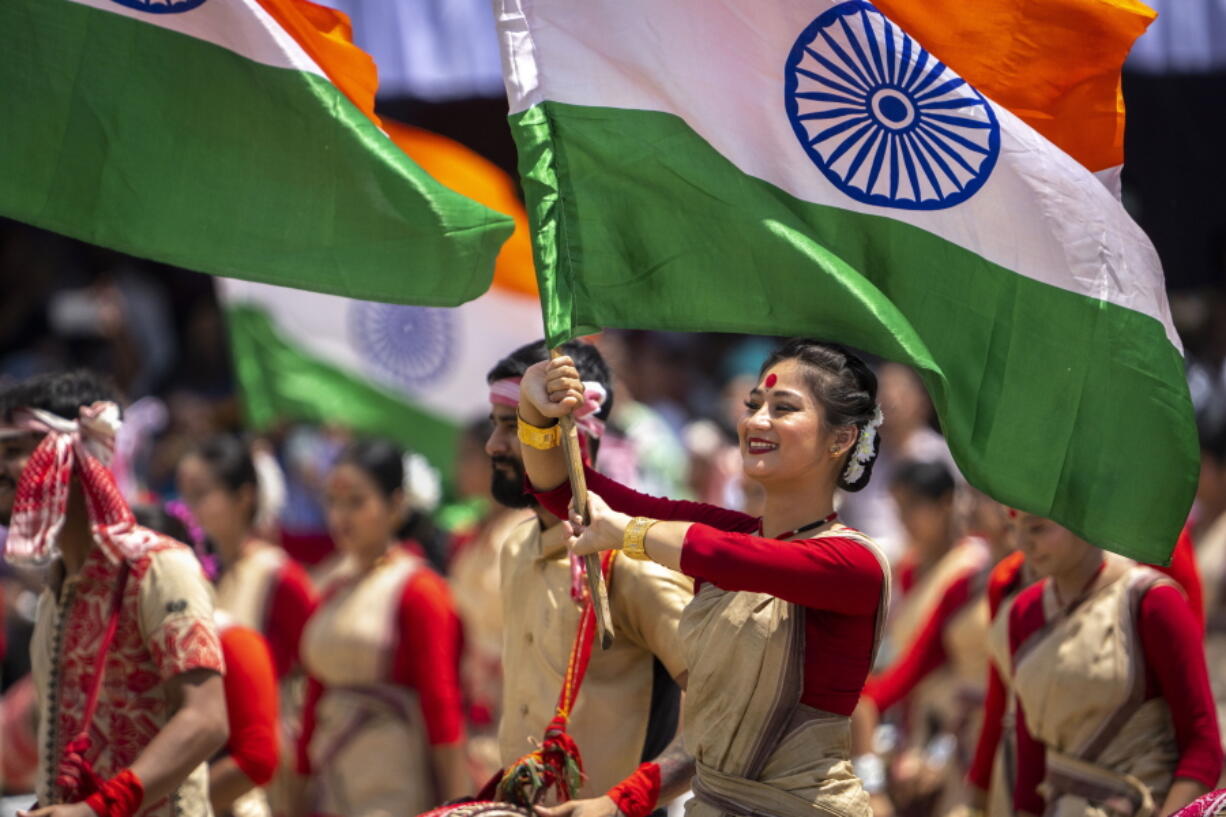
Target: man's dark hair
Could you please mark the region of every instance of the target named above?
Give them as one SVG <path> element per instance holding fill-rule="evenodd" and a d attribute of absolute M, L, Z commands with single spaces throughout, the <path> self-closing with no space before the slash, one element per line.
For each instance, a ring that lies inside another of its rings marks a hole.
<path fill-rule="evenodd" d="M 613 379 L 610 370 L 596 346 L 583 341 L 573 340 L 561 345 L 560 350 L 573 359 L 582 380 L 598 383 L 604 387 L 607 397 L 602 407 L 595 415 L 599 420 L 607 420 L 612 408 L 614 396 Z M 523 346 L 498 362 L 488 373 L 487 382 L 491 384 L 499 380 L 521 377 L 530 366 L 549 358 L 549 349 L 543 339 Z"/>
<path fill-rule="evenodd" d="M 0 392 L 0 411 L 5 421 L 11 421 L 14 411 L 24 408 L 40 409 L 70 420 L 76 418 L 80 408 L 101 401 L 118 401 L 117 391 L 108 380 L 90 370 L 78 370 L 69 372 L 38 375 L 15 383 Z"/>

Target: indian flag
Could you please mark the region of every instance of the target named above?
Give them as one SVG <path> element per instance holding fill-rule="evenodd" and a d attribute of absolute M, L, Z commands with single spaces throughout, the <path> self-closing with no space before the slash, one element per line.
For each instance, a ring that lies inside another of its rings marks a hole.
<path fill-rule="evenodd" d="M 496 0 L 504 67 L 550 342 L 609 327 L 811 335 L 833 339 L 915 366 L 924 378 L 959 466 L 970 481 L 1004 503 L 1056 519 L 1095 543 L 1150 562 L 1167 560 L 1194 495 L 1198 453 L 1179 340 L 1172 325 L 1157 254 L 1103 181 L 1122 160 L 1118 67 L 1154 14 L 1131 0 L 1017 0 L 913 2 L 676 0 Z"/>
<path fill-rule="evenodd" d="M 494 256 L 511 230 L 511 220 L 438 184 L 391 142 L 372 113 L 376 79 L 372 60 L 347 41 L 348 21 L 337 12 L 299 0 L 5 0 L 0 3 L 0 77 L 6 106 L 0 118 L 0 214 L 128 253 L 208 273 L 390 302 L 451 306 L 479 296 L 490 284 Z"/>
<path fill-rule="evenodd" d="M 478 299 L 452 309 L 371 302 L 224 278 L 216 281 L 228 324 L 232 353 L 248 424 L 260 430 L 285 419 L 343 425 L 358 432 L 386 436 L 427 457 L 448 478 L 454 467 L 457 435 L 463 423 L 489 413 L 485 375 L 497 361 L 516 348 L 541 337 L 541 315 L 532 263 L 527 217 L 511 179 L 493 164 L 450 139 L 388 120 L 383 124 L 399 148 L 449 188 L 512 218 L 517 228 L 497 257 L 492 288 Z"/>

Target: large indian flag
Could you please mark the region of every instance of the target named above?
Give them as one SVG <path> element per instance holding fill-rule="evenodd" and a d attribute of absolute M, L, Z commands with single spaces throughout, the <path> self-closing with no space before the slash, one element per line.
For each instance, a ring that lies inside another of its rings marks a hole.
<path fill-rule="evenodd" d="M 1167 560 L 1195 491 L 1197 448 L 1178 337 L 1170 320 L 1159 262 L 1149 242 L 1095 172 L 1108 176 L 1120 162 L 1119 66 L 1132 41 L 1154 16 L 1129 0 L 992 0 L 965 2 L 733 0 L 497 0 L 513 132 L 518 145 L 550 342 L 609 326 L 811 335 L 834 339 L 917 367 L 929 388 L 957 462 L 970 481 L 1008 504 L 1054 518 L 1097 544 L 1149 561 Z"/>
<path fill-rule="evenodd" d="M 5 104 L 0 119 L 0 214 L 114 249 L 204 272 L 383 301 L 450 306 L 477 297 L 488 288 L 497 249 L 511 231 L 511 220 L 436 183 L 388 139 L 373 114 L 375 70 L 370 58 L 346 41 L 348 22 L 337 12 L 299 0 L 3 0 L 0 4 L 0 76 Z"/>
<path fill-rule="evenodd" d="M 230 279 L 218 279 L 218 290 L 226 315 L 235 367 L 248 424 L 263 429 L 285 419 L 338 424 L 359 432 L 392 438 L 425 456 L 448 478 L 454 468 L 457 436 L 463 423 L 489 413 L 485 375 L 495 363 L 515 348 L 541 338 L 541 316 L 533 270 L 527 218 L 510 178 L 496 166 L 458 143 L 438 135 L 387 120 L 383 124 L 397 146 L 434 177 L 453 190 L 512 218 L 516 229 L 497 256 L 492 289 L 477 299 L 456 308 L 436 308 L 371 302 Z"/>

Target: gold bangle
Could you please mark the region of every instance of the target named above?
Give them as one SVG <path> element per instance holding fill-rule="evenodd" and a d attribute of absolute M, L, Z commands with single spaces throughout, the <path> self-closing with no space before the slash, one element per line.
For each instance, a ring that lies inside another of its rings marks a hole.
<path fill-rule="evenodd" d="M 521 417 L 517 417 L 518 437 L 521 442 L 533 448 L 540 450 L 547 450 L 560 446 L 562 438 L 560 425 L 556 424 L 546 428 L 542 428 L 528 423 Z"/>
<path fill-rule="evenodd" d="M 627 526 L 623 536 L 622 551 L 627 557 L 637 560 L 643 561 L 652 560 L 646 551 L 645 540 L 649 529 L 660 520 L 644 517 L 634 517 Z"/>

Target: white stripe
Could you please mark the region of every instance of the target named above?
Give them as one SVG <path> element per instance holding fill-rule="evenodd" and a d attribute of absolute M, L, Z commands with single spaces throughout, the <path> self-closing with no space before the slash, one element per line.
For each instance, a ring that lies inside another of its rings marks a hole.
<path fill-rule="evenodd" d="M 115 14 L 215 44 L 249 60 L 272 67 L 292 69 L 324 76 L 324 72 L 289 33 L 284 29 L 254 0 L 208 0 L 191 10 L 179 13 L 152 13 L 126 7 L 113 0 L 68 0 L 75 3 Z"/>
<path fill-rule="evenodd" d="M 963 203 L 944 210 L 903 210 L 858 202 L 831 184 L 806 154 L 791 126 L 784 104 L 785 65 L 792 46 L 806 26 L 837 2 L 704 0 L 700 2 L 638 0 L 495 0 L 511 113 L 521 112 L 546 100 L 582 105 L 667 112 L 678 116 L 744 173 L 766 181 L 803 200 L 907 222 L 964 247 L 1007 269 L 1060 288 L 1136 310 L 1161 321 L 1172 344 L 1182 348 L 1170 318 L 1160 264 L 1151 243 L 1110 192 L 1107 185 L 1004 108 L 992 105 L 1001 127 L 1001 147 L 995 168 L 981 189 Z"/>
<path fill-rule="evenodd" d="M 451 343 L 447 346 L 445 363 L 431 380 L 409 385 L 365 349 L 357 337 L 355 323 L 364 318 L 363 302 L 330 295 L 225 278 L 215 278 L 222 301 L 228 306 L 244 303 L 264 309 L 283 338 L 315 358 L 380 387 L 451 424 L 461 424 L 489 412 L 487 374 L 492 365 L 518 347 L 544 336 L 540 308 L 536 298 L 494 289 L 475 300 L 452 309 L 434 309 L 449 321 Z"/>

